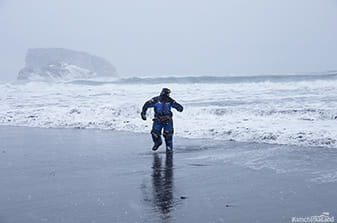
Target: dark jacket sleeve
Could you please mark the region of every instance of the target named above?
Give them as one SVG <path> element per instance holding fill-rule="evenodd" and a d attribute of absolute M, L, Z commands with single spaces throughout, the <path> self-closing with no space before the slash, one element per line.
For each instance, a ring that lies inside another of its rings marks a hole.
<path fill-rule="evenodd" d="M 157 101 L 156 98 L 153 98 L 149 100 L 145 102 L 145 103 L 142 108 L 142 114 L 145 114 L 148 108 L 153 107 L 154 107 L 154 105 L 156 102 Z"/>
<path fill-rule="evenodd" d="M 183 106 L 178 103 L 174 100 L 172 98 L 172 102 L 171 102 L 173 109 L 174 107 L 177 111 L 182 112 L 183 110 Z"/>

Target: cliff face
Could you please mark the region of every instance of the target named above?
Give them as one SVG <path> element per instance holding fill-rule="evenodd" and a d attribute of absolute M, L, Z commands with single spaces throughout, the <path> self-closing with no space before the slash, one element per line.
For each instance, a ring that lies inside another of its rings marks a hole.
<path fill-rule="evenodd" d="M 67 80 L 72 79 L 92 78 L 105 76 L 110 78 L 117 75 L 115 67 L 103 58 L 90 55 L 88 53 L 59 48 L 38 48 L 36 49 L 29 49 L 26 56 L 25 63 L 26 61 L 26 66 L 19 72 L 18 77 L 19 80 L 44 80 L 63 79 Z"/>

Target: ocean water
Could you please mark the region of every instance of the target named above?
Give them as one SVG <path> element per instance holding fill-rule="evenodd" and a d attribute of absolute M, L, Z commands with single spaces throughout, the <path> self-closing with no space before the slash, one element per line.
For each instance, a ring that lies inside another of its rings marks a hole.
<path fill-rule="evenodd" d="M 140 119 L 141 107 L 145 101 L 159 94 L 162 87 L 169 87 L 172 91 L 171 96 L 184 106 L 185 110 L 181 113 L 174 111 L 175 134 L 182 137 L 193 138 L 205 138 L 246 142 L 312 146 L 319 146 L 337 148 L 337 72 L 332 72 L 316 74 L 268 75 L 214 77 L 210 76 L 186 77 L 163 77 L 133 78 L 85 80 L 78 80 L 67 82 L 38 82 L 16 83 L 0 83 L 0 125 L 41 127 L 52 128 L 93 128 L 111 130 L 123 130 L 137 132 L 150 132 L 151 128 L 153 112 L 149 110 L 147 122 Z"/>

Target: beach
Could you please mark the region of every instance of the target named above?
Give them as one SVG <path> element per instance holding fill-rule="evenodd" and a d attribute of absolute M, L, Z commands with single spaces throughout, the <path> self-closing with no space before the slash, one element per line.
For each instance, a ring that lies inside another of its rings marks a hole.
<path fill-rule="evenodd" d="M 330 217 L 336 216 L 336 166 L 337 150 L 317 147 L 312 148 L 212 140 L 208 139 L 190 139 L 174 137 L 175 151 L 172 155 L 164 153 L 164 146 L 156 152 L 151 151 L 152 142 L 149 134 L 101 130 L 29 128 L 24 127 L 13 127 L 1 126 L 0 131 L 0 176 L 1 180 L 0 201 L 0 223 L 37 222 L 291 222 L 293 217 L 303 217 L 318 216 L 327 211 Z"/>
<path fill-rule="evenodd" d="M 0 0 L 2 40 L 2 65 L 0 69 L 0 223 L 299 223 L 337 222 L 337 28 L 337 1 L 173 1 L 18 1 Z"/>

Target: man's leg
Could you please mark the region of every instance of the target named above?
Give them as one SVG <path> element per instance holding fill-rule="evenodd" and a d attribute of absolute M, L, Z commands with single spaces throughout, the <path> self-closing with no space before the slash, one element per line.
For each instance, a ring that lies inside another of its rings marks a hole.
<path fill-rule="evenodd" d="M 173 135 L 174 131 L 173 126 L 173 121 L 171 118 L 168 123 L 164 125 L 164 131 L 163 135 L 165 139 L 166 146 L 166 150 L 169 151 L 173 151 Z"/>
<path fill-rule="evenodd" d="M 151 132 L 153 143 L 154 141 L 154 146 L 152 148 L 153 151 L 156 151 L 162 143 L 161 135 L 161 131 L 163 126 L 162 125 L 159 121 L 155 120 L 154 122 L 153 120 L 153 126 Z"/>

